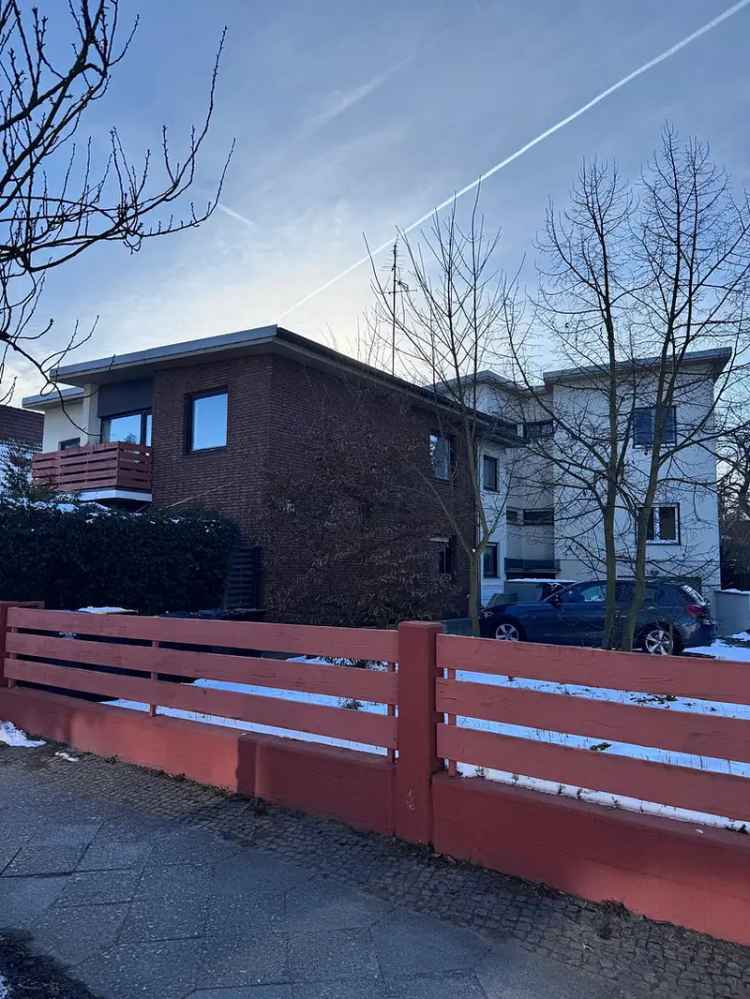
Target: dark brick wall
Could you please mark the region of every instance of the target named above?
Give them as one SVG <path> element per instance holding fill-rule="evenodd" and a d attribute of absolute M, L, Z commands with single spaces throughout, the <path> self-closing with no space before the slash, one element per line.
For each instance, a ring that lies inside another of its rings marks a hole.
<path fill-rule="evenodd" d="M 5 405 L 0 405 L 0 442 L 10 442 L 27 446 L 35 450 L 41 450 L 44 424 L 44 416 L 40 413 L 28 411 Z"/>
<path fill-rule="evenodd" d="M 292 474 L 305 460 L 305 443 L 311 433 L 330 433 L 332 424 L 345 439 L 355 406 L 358 419 L 369 424 L 373 435 L 406 436 L 424 446 L 425 470 L 429 469 L 428 438 L 436 420 L 428 405 L 421 407 L 406 402 L 403 394 L 389 389 L 362 389 L 362 383 L 344 375 L 268 354 L 159 370 L 154 377 L 153 414 L 153 492 L 155 505 L 202 506 L 226 514 L 238 522 L 247 541 L 264 541 L 264 582 L 266 603 L 275 585 L 294 583 L 274 573 L 274 554 L 285 541 L 283 537 L 262 537 L 263 514 L 279 475 Z M 229 395 L 228 447 L 213 451 L 188 453 L 186 449 L 186 398 L 189 394 L 227 387 Z M 463 519 L 465 533 L 470 533 L 473 518 L 471 490 L 461 476 L 454 485 L 440 484 L 448 501 Z M 462 612 L 468 587 L 468 563 L 459 544 L 455 548 L 455 588 L 449 602 L 453 612 Z M 435 501 L 425 497 L 425 543 L 434 530 Z M 383 469 L 383 473 L 392 478 L 403 472 L 395 466 Z M 440 534 L 452 534 L 446 523 L 442 523 Z M 458 467 L 465 466 L 459 448 Z"/>
<path fill-rule="evenodd" d="M 153 496 L 156 505 L 202 506 L 229 515 L 239 523 L 245 535 L 252 539 L 265 484 L 270 423 L 269 419 L 271 360 L 269 356 L 253 356 L 159 370 L 155 373 L 153 399 Z M 228 389 L 228 438 L 226 448 L 189 453 L 186 447 L 186 398 L 192 394 L 220 388 Z"/>

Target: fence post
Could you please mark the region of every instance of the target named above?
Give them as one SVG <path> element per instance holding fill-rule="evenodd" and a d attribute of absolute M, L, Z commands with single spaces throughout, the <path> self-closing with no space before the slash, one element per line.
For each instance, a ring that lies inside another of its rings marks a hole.
<path fill-rule="evenodd" d="M 4 601 L 0 601 L 0 688 L 6 687 L 8 683 L 4 676 L 6 648 L 7 620 L 7 615 L 9 602 Z"/>
<path fill-rule="evenodd" d="M 17 601 L 9 600 L 7 601 L 0 601 L 0 688 L 9 686 L 9 682 L 4 676 L 6 652 L 6 637 L 8 632 L 7 621 L 8 609 L 15 606 L 39 608 L 44 608 L 44 601 Z"/>
<path fill-rule="evenodd" d="M 417 843 L 430 843 L 432 839 L 432 810 L 431 777 L 442 765 L 436 754 L 436 725 L 435 698 L 436 676 L 436 636 L 444 630 L 439 623 L 410 621 L 399 624 L 399 650 L 398 757 L 396 768 L 394 814 L 395 833 L 400 838 Z"/>

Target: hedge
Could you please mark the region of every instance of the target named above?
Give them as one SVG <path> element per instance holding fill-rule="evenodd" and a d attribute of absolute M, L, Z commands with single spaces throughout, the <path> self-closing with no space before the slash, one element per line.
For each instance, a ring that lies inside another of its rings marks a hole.
<path fill-rule="evenodd" d="M 0 501 L 0 599 L 44 600 L 48 608 L 74 609 L 85 606 L 121 606 L 149 614 L 221 606 L 231 553 L 239 536 L 235 524 L 219 516 L 202 512 L 149 511 L 145 513 L 129 513 L 86 504 L 18 504 Z"/>

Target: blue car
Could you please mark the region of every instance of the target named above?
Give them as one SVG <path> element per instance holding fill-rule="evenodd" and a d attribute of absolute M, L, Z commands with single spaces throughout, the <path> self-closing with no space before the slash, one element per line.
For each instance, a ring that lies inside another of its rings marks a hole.
<path fill-rule="evenodd" d="M 479 630 L 483 637 L 494 637 L 501 640 L 596 647 L 602 645 L 605 620 L 606 581 L 590 580 L 559 588 L 541 600 L 529 603 L 497 604 L 482 610 Z M 688 648 L 711 644 L 716 635 L 716 627 L 711 618 L 710 606 L 696 590 L 687 584 L 671 581 L 649 580 L 636 631 L 635 647 L 655 655 L 677 654 Z M 632 580 L 621 580 L 617 582 L 618 627 L 623 628 L 635 585 Z"/>

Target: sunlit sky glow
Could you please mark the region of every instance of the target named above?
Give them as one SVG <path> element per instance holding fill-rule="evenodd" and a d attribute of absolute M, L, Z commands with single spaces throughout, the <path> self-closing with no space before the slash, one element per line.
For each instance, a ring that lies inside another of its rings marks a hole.
<path fill-rule="evenodd" d="M 707 0 L 669 0 L 661 4 L 582 1 L 564 4 L 479 0 L 459 6 L 452 2 L 364 5 L 339 3 L 258 5 L 239 0 L 181 0 L 179 17 L 171 4 L 122 1 L 125 19 L 141 8 L 141 24 L 128 59 L 119 67 L 108 98 L 96 106 L 87 126 L 96 136 L 116 122 L 131 151 L 158 143 L 161 122 L 169 124 L 175 146 L 203 107 L 214 46 L 224 22 L 229 29 L 214 126 L 201 161 L 195 200 L 206 199 L 233 136 L 238 144 L 219 209 L 201 229 L 147 245 L 135 256 L 116 246 L 102 246 L 52 276 L 39 313 L 40 323 L 52 315 L 61 341 L 77 318 L 85 327 L 100 317 L 96 335 L 75 360 L 276 322 L 345 351 L 352 351 L 358 318 L 371 302 L 369 268 L 357 265 L 364 257 L 363 232 L 371 246 L 388 246 L 397 228 L 417 227 L 434 207 L 484 174 L 481 203 L 491 225 L 504 229 L 499 262 L 513 271 L 526 256 L 525 279 L 533 281 L 534 244 L 548 199 L 564 203 L 582 156 L 615 157 L 624 175 L 635 175 L 656 144 L 660 127 L 668 118 L 682 134 L 706 138 L 739 187 L 750 186 L 746 141 L 750 80 L 746 56 L 750 33 L 750 0 L 737 5 L 733 17 L 700 32 L 731 5 Z M 16 398 L 39 387 L 24 369 L 17 369 L 20 383 Z M 688 43 L 652 65 L 652 61 L 689 37 Z"/>

